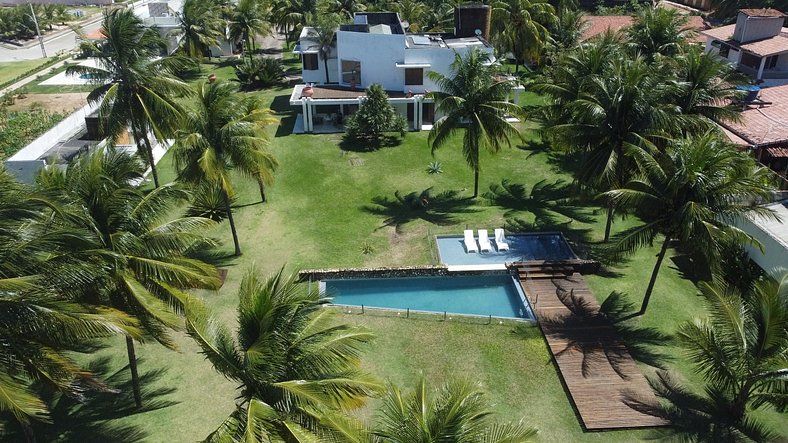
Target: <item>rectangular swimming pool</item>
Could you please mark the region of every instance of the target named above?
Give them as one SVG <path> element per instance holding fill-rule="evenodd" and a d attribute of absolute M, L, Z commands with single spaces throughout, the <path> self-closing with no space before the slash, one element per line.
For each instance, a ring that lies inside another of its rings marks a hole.
<path fill-rule="evenodd" d="M 504 268 L 504 263 L 534 260 L 560 261 L 578 258 L 560 233 L 533 233 L 531 234 L 515 234 L 505 235 L 510 250 L 499 252 L 493 238 L 491 242 L 493 248 L 491 252 L 468 253 L 465 248 L 462 236 L 437 236 L 437 244 L 441 262 L 448 266 L 485 266 Z M 477 230 L 473 234 L 477 236 Z"/>
<path fill-rule="evenodd" d="M 333 298 L 333 304 L 359 306 L 419 311 L 513 318 L 533 319 L 530 309 L 521 289 L 512 276 L 507 274 L 477 275 L 422 277 L 324 280 L 321 285 L 327 297 Z"/>

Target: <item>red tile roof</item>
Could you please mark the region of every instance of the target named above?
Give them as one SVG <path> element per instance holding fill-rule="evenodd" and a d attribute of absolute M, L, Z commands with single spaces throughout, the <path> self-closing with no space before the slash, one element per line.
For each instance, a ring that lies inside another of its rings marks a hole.
<path fill-rule="evenodd" d="M 780 147 L 768 147 L 770 148 L 766 148 L 766 152 L 773 158 L 788 158 L 788 148 Z"/>
<path fill-rule="evenodd" d="M 776 9 L 768 8 L 764 8 L 762 9 L 740 9 L 739 12 L 752 17 L 784 17 L 787 15 Z"/>
<path fill-rule="evenodd" d="M 762 40 L 741 44 L 740 47 L 745 50 L 761 57 L 775 55 L 784 53 L 788 53 L 788 36 L 782 34 Z"/>
<path fill-rule="evenodd" d="M 734 123 L 726 123 L 727 128 L 752 145 L 768 145 L 788 143 L 788 85 L 765 88 L 760 91 L 759 99 L 773 104 L 760 107 L 756 105 L 748 106 L 741 114 L 741 121 Z"/>
<path fill-rule="evenodd" d="M 585 41 L 609 30 L 614 31 L 622 30 L 632 25 L 635 20 L 633 16 L 584 16 L 582 20 L 586 23 L 586 27 L 583 32 L 580 41 Z M 700 16 L 691 15 L 687 24 L 685 29 L 693 30 L 698 33 L 708 28 L 708 26 Z M 698 34 L 688 40 L 691 42 L 701 43 L 705 42 L 705 38 Z"/>

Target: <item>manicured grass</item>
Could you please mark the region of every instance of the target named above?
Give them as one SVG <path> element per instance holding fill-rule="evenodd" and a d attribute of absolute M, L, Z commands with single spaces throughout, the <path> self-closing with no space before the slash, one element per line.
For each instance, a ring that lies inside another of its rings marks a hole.
<path fill-rule="evenodd" d="M 22 88 L 29 94 L 44 94 L 65 93 L 86 92 L 90 92 L 95 89 L 95 85 L 42 85 L 41 83 L 66 70 L 68 66 L 63 66 L 53 70 L 51 70 L 47 73 L 40 76 L 37 80 L 26 85 Z"/>
<path fill-rule="evenodd" d="M 29 60 L 9 62 L 0 62 L 0 84 L 7 82 L 21 75 L 46 63 L 47 59 L 36 59 L 34 60 Z"/>
<path fill-rule="evenodd" d="M 432 155 L 426 143 L 427 133 L 409 133 L 399 145 L 366 153 L 361 146 L 348 146 L 346 151 L 339 149 L 340 135 L 289 135 L 294 119 L 288 105 L 290 87 L 259 92 L 282 118 L 281 126 L 271 128 L 271 149 L 280 163 L 275 185 L 268 190 L 268 202 L 260 205 L 257 187 L 243 177 L 236 180 L 237 200 L 235 214 L 244 255 L 230 258 L 232 243 L 228 226 L 224 223 L 211 233 L 224 243 L 220 251 L 228 256 L 219 264 L 229 271 L 224 287 L 220 291 L 199 293 L 223 322 L 234 328 L 237 291 L 243 274 L 254 265 L 257 273 L 268 274 L 284 265 L 290 270 L 315 267 L 388 266 L 436 263 L 430 244 L 433 234 L 458 233 L 466 227 L 490 229 L 521 218 L 526 224 L 535 218 L 529 212 L 515 212 L 506 217 L 504 208 L 490 205 L 485 199 L 467 200 L 464 210 L 439 226 L 417 218 L 395 226 L 384 226 L 384 218 L 368 210 L 376 197 L 394 198 L 395 190 L 403 194 L 432 187 L 435 193 L 454 190 L 462 197 L 471 197 L 473 176 L 460 152 L 458 139 Z M 338 319 L 362 325 L 374 331 L 378 337 L 364 359 L 364 366 L 379 377 L 409 387 L 421 371 L 434 386 L 453 375 L 480 382 L 489 393 L 492 405 L 501 420 L 520 420 L 540 429 L 541 441 L 636 441 L 647 437 L 649 431 L 626 431 L 583 434 L 538 329 L 517 330 L 511 325 L 491 325 L 429 319 L 413 320 L 372 315 L 340 314 Z M 231 412 L 237 386 L 219 376 L 198 352 L 191 340 L 181 333 L 174 334 L 181 352 L 171 352 L 152 342 L 138 347 L 141 371 L 153 378 L 145 384 L 150 389 L 169 388 L 173 391 L 145 395 L 151 409 L 134 415 L 123 412 L 132 400 L 128 388 L 114 398 L 112 406 L 76 408 L 69 419 L 56 420 L 45 440 L 84 441 L 86 429 L 110 433 L 122 427 L 124 434 L 149 441 L 192 441 L 202 439 Z M 672 334 L 679 323 L 702 314 L 703 310 L 692 283 L 670 259 L 665 262 L 648 313 L 636 325 Z M 530 186 L 542 180 L 550 182 L 572 180 L 559 169 L 559 161 L 538 148 L 538 143 L 526 143 L 529 149 L 511 148 L 494 155 L 482 153 L 482 191 L 505 178 Z M 649 247 L 587 279 L 600 301 L 613 290 L 627 292 L 635 303 L 640 301 L 657 249 Z M 551 228 L 561 227 L 570 238 L 592 243 L 601 239 L 604 220 L 602 213 L 592 206 L 580 208 L 593 221 L 584 224 L 559 216 Z M 89 359 L 109 358 L 108 372 L 124 367 L 127 355 L 120 339 Z M 674 347 L 665 352 L 676 359 L 668 364 L 692 380 L 689 364 Z M 170 156 L 160 162 L 160 175 L 165 182 L 174 178 Z M 785 417 L 766 413 L 769 422 L 775 429 L 787 429 Z M 430 161 L 441 161 L 443 174 L 427 175 L 426 168 Z M 392 214 L 405 221 L 415 215 L 403 208 Z M 637 222 L 631 217 L 614 225 L 616 231 Z M 233 77 L 225 66 L 214 70 L 221 79 Z M 368 418 L 374 411 L 375 401 L 358 414 Z M 362 252 L 363 241 L 372 247 L 371 254 Z"/>

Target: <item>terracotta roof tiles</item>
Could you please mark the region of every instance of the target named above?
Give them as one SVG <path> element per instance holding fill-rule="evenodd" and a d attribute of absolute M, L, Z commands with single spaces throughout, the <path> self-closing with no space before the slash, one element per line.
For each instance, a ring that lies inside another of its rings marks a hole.
<path fill-rule="evenodd" d="M 734 123 L 725 123 L 727 127 L 735 134 L 755 146 L 788 143 L 788 85 L 763 88 L 758 98 L 772 104 L 761 107 L 756 105 L 748 106 L 741 114 L 741 121 Z"/>

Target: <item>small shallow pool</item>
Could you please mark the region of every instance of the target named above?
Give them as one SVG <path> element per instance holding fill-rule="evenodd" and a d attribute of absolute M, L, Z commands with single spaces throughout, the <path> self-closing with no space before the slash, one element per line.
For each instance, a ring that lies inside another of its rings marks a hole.
<path fill-rule="evenodd" d="M 421 311 L 467 315 L 528 319 L 533 319 L 530 309 L 521 289 L 510 274 L 498 274 L 496 275 L 470 275 L 443 277 L 422 277 L 326 280 L 320 283 L 327 297 L 331 297 L 333 304 L 404 310 Z"/>
<path fill-rule="evenodd" d="M 561 233 L 535 233 L 531 234 L 511 234 L 505 236 L 509 246 L 509 251 L 498 251 L 494 239 L 491 238 L 492 252 L 467 253 L 465 247 L 462 236 L 437 236 L 437 243 L 441 262 L 450 267 L 475 267 L 479 269 L 505 269 L 504 263 L 535 260 L 560 261 L 578 259 Z M 478 241 L 478 232 L 474 231 L 475 237 Z"/>

